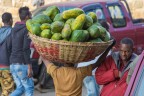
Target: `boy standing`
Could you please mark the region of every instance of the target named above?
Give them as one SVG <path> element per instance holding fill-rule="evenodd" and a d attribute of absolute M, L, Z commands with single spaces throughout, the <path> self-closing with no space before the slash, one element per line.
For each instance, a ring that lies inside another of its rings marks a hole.
<path fill-rule="evenodd" d="M 12 27 L 13 21 L 11 13 L 5 12 L 6 13 L 2 14 L 2 21 L 4 24 L 5 25 L 0 28 L 0 82 L 2 89 L 2 95 L 0 96 L 9 96 L 9 95 L 14 89 L 14 82 L 10 73 L 9 68 L 9 58 L 10 52 L 8 50 L 6 42 L 7 37 L 10 35 Z"/>
<path fill-rule="evenodd" d="M 30 44 L 31 40 L 28 37 L 28 31 L 25 24 L 27 20 L 31 18 L 31 14 L 28 7 L 21 7 L 19 10 L 19 16 L 21 21 L 16 23 L 13 29 L 12 28 L 12 33 L 10 45 L 12 46 L 11 50 L 10 61 L 10 70 L 12 74 L 14 80 L 16 84 L 16 90 L 9 96 L 21 96 L 24 92 L 25 94 L 25 96 L 33 96 L 34 86 L 32 78 L 31 79 L 32 73 L 32 69 L 30 59 Z"/>

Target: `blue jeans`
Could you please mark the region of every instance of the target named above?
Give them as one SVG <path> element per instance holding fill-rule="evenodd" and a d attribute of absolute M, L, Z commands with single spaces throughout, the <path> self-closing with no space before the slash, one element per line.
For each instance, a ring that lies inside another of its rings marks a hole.
<path fill-rule="evenodd" d="M 99 96 L 99 85 L 97 84 L 95 79 L 94 76 L 88 76 L 86 77 L 85 77 L 83 81 L 85 86 L 87 90 L 87 96 Z"/>
<path fill-rule="evenodd" d="M 22 65 L 16 64 L 11 64 L 10 66 L 10 70 L 13 77 L 14 81 L 16 85 L 16 89 L 9 95 L 12 96 L 21 96 L 24 92 L 25 94 L 25 96 L 33 96 L 34 90 L 34 84 L 32 78 L 29 78 L 27 77 L 28 73 L 28 65 L 20 64 Z"/>

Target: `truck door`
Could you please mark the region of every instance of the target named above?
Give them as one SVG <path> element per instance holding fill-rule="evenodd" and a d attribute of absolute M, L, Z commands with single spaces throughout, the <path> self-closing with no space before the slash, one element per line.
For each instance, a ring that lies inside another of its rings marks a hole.
<path fill-rule="evenodd" d="M 135 27 L 133 27 L 131 20 L 127 12 L 126 11 L 126 10 L 123 4 L 119 2 L 115 2 L 111 3 L 107 3 L 107 9 L 109 13 L 109 15 L 111 22 L 111 28 L 112 26 L 114 31 L 110 34 L 112 34 L 112 36 L 114 36 L 117 42 L 117 47 L 116 45 L 117 49 L 121 39 L 125 37 L 129 37 L 129 38 L 133 39 L 134 42 L 136 42 L 136 38 L 135 34 L 136 35 L 135 31 Z"/>
<path fill-rule="evenodd" d="M 87 15 L 89 12 L 93 12 L 96 13 L 98 21 L 100 22 L 101 21 L 106 21 L 106 17 L 105 17 L 102 5 L 99 3 L 93 3 L 95 4 L 90 4 L 82 6 L 82 8 Z"/>

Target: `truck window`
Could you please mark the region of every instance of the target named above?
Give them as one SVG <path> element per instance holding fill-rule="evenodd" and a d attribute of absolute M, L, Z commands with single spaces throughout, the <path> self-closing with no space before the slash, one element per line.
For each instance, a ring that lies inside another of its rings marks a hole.
<path fill-rule="evenodd" d="M 98 21 L 100 22 L 101 21 L 106 21 L 105 15 L 104 14 L 102 5 L 99 3 L 96 3 L 92 4 L 88 4 L 82 7 L 82 8 L 87 15 L 89 12 L 93 12 L 96 13 Z"/>
<path fill-rule="evenodd" d="M 117 28 L 121 27 L 125 27 L 126 25 L 126 21 L 124 15 L 120 6 L 118 5 L 109 5 L 108 8 L 111 18 L 113 26 L 113 27 Z"/>
<path fill-rule="evenodd" d="M 61 13 L 62 11 L 63 13 L 63 11 L 75 8 L 75 6 L 58 6 L 58 7 Z"/>
<path fill-rule="evenodd" d="M 84 13 L 89 14 L 87 13 L 92 12 L 96 13 L 98 21 L 101 22 L 99 21 L 104 21 L 105 20 L 105 16 L 103 11 L 102 8 L 97 8 L 95 9 L 91 10 L 93 9 L 89 10 L 88 10 Z"/>
<path fill-rule="evenodd" d="M 48 6 L 44 7 L 41 7 L 33 11 L 33 16 L 35 16 L 39 14 L 40 14 L 48 8 L 46 7 L 50 7 Z M 58 7 L 61 13 L 62 12 L 66 10 L 70 10 L 69 9 L 75 8 L 75 6 L 58 6 Z"/>

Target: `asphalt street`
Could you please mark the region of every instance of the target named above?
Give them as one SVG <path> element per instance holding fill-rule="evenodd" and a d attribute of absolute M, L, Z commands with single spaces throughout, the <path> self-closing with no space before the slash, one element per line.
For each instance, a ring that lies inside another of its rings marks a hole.
<path fill-rule="evenodd" d="M 41 93 L 36 90 L 35 89 L 34 96 L 55 96 L 55 92 L 54 89 L 48 89 L 50 90 L 46 93 Z M 87 96 L 86 89 L 87 88 L 83 87 L 82 92 L 82 96 Z"/>
<path fill-rule="evenodd" d="M 46 93 L 40 93 L 39 91 L 35 90 L 34 92 L 34 96 L 55 96 L 55 90 L 53 89 L 48 89 L 50 90 Z M 86 89 L 87 88 L 83 87 L 82 92 L 82 96 L 87 96 Z M 0 89 L 0 93 L 1 95 L 1 91 Z M 26 95 L 21 95 L 24 96 Z"/>

